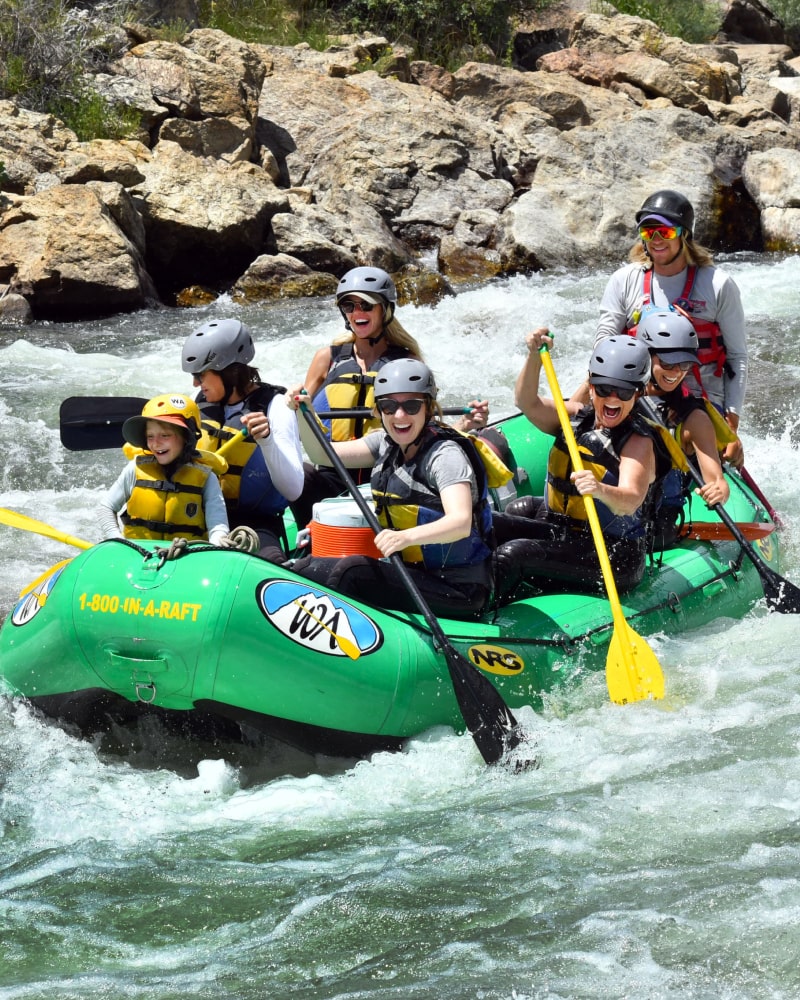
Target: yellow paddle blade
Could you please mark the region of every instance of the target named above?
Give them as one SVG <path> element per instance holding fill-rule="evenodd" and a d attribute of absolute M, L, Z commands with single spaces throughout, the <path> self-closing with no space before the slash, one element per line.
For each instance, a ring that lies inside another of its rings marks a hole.
<path fill-rule="evenodd" d="M 83 540 L 59 531 L 43 522 L 38 521 L 25 515 L 0 507 L 0 523 L 23 530 L 30 531 L 73 546 L 84 549 L 92 548 L 93 543 Z"/>
<path fill-rule="evenodd" d="M 609 647 L 606 664 L 606 679 L 610 698 L 614 703 L 623 704 L 650 698 L 659 699 L 664 697 L 665 686 L 663 672 L 653 651 L 644 639 L 635 632 L 624 619 L 616 624 Z"/>

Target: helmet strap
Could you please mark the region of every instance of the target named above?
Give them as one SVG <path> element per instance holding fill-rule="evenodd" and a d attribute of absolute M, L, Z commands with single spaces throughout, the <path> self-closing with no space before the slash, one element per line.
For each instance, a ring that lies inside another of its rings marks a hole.
<path fill-rule="evenodd" d="M 375 346 L 381 339 L 385 337 L 385 328 L 382 328 L 376 336 L 372 337 L 368 337 L 367 340 L 371 346 Z"/>

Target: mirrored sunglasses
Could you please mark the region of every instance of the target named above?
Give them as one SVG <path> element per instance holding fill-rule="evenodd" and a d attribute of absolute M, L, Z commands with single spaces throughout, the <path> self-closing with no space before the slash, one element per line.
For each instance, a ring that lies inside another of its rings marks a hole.
<path fill-rule="evenodd" d="M 415 398 L 404 401 L 399 401 L 386 397 L 376 400 L 376 405 L 380 412 L 391 415 L 395 414 L 400 407 L 408 415 L 413 416 L 419 413 L 421 408 L 425 405 L 426 399 Z"/>
<path fill-rule="evenodd" d="M 369 313 L 373 310 L 376 304 L 374 303 L 358 300 L 347 299 L 339 303 L 339 305 L 342 312 L 348 315 L 353 313 L 357 309 L 362 312 Z"/>
<path fill-rule="evenodd" d="M 655 225 L 651 226 L 644 225 L 639 228 L 639 234 L 642 239 L 646 241 L 652 240 L 656 235 L 660 236 L 663 240 L 669 241 L 674 239 L 681 235 L 683 230 L 682 226 Z"/>
<path fill-rule="evenodd" d="M 664 360 L 664 358 L 660 356 L 656 356 L 661 368 L 666 371 L 679 370 L 683 372 L 688 372 L 693 368 L 694 362 L 690 361 L 686 361 L 670 363 Z"/>
<path fill-rule="evenodd" d="M 637 391 L 636 386 L 623 387 L 605 384 L 594 384 L 593 388 L 596 395 L 602 398 L 606 398 L 614 395 L 621 401 L 628 401 L 632 399 Z"/>

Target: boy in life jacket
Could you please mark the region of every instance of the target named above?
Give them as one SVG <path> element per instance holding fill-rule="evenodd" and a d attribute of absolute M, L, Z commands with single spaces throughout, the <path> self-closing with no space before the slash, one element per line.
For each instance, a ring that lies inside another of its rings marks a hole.
<path fill-rule="evenodd" d="M 733 430 L 737 431 L 745 397 L 748 357 L 744 314 L 738 287 L 729 274 L 714 266 L 711 252 L 693 240 L 694 209 L 686 197 L 675 190 L 659 190 L 650 195 L 636 214 L 638 239 L 629 253 L 630 263 L 614 272 L 608 282 L 602 298 L 595 345 L 606 337 L 626 333 L 635 336 L 640 319 L 652 308 L 677 310 L 690 320 L 698 336 L 698 364 L 687 378 L 687 385 L 696 395 L 704 390 Z M 737 440 L 726 445 L 722 459 L 740 467 L 744 460 L 741 442 Z"/>
<path fill-rule="evenodd" d="M 340 279 L 334 301 L 344 321 L 345 333 L 331 344 L 317 350 L 307 371 L 303 385 L 294 387 L 287 393 L 287 404 L 296 410 L 295 398 L 303 390 L 310 397 L 317 413 L 337 409 L 374 408 L 374 382 L 377 373 L 388 363 L 404 358 L 424 360 L 419 344 L 400 322 L 396 315 L 397 289 L 390 275 L 379 267 L 361 266 L 350 270 Z M 314 466 L 306 463 L 302 495 L 291 507 L 298 526 L 303 527 L 311 518 L 314 502 L 341 494 L 344 487 L 334 469 L 324 466 Z M 324 421 L 333 442 L 352 440 L 380 427 L 380 419 L 371 415 L 364 417 L 332 418 Z M 460 431 L 473 431 L 485 426 L 488 415 L 488 401 L 470 402 L 471 412 L 461 417 L 456 425 Z M 361 470 L 354 470 L 355 482 L 367 481 L 368 475 Z"/>
<path fill-rule="evenodd" d="M 383 431 L 331 445 L 347 468 L 372 469 L 370 481 L 378 519 L 385 529 L 375 536 L 375 543 L 384 558 L 399 553 L 434 614 L 455 618 L 470 618 L 482 612 L 491 593 L 491 511 L 488 503 L 489 469 L 503 481 L 511 480 L 511 473 L 485 444 L 442 423 L 436 398 L 437 390 L 431 370 L 418 359 L 404 358 L 382 367 L 375 380 L 375 402 Z M 354 554 L 339 559 L 310 556 L 295 563 L 294 570 L 321 585 L 381 607 L 414 612 L 416 604 L 392 561 Z M 309 456 L 321 464 L 329 459 L 303 420 L 300 433 Z"/>
<path fill-rule="evenodd" d="M 549 455 L 544 497 L 522 497 L 509 504 L 504 513 L 493 515 L 496 540 L 495 573 L 499 601 L 512 600 L 519 584 L 526 580 L 545 592 L 568 590 L 603 592 L 603 577 L 582 497 L 593 496 L 618 590 L 623 592 L 639 584 L 644 574 L 658 480 L 667 471 L 668 463 L 657 458 L 654 436 L 638 408 L 650 376 L 650 357 L 645 343 L 627 336 L 607 338 L 595 348 L 589 363 L 589 405 L 570 400 L 566 404 L 585 469 L 574 471 L 553 399 L 539 395 L 540 346 L 553 344 L 545 327 L 526 335 L 529 356 L 515 383 L 515 401 L 533 425 L 555 438 Z"/>
<path fill-rule="evenodd" d="M 704 483 L 703 487 L 693 491 L 710 506 L 725 503 L 731 494 L 720 463 L 719 452 L 725 445 L 717 440 L 714 425 L 707 412 L 704 400 L 689 391 L 685 383 L 687 375 L 697 364 L 698 338 L 694 327 L 686 317 L 669 310 L 649 310 L 638 325 L 638 336 L 649 348 L 652 372 L 644 404 L 645 414 L 652 405 L 656 422 L 669 428 L 686 454 L 695 457 Z M 690 476 L 673 467 L 663 481 L 656 517 L 654 549 L 670 548 L 679 537 L 684 518 L 684 502 L 690 491 Z"/>
<path fill-rule="evenodd" d="M 123 436 L 128 443 L 141 451 L 127 465 L 99 505 L 98 515 L 103 538 L 208 540 L 215 545 L 224 545 L 228 535 L 228 522 L 220 484 L 214 470 L 215 456 L 201 454 L 196 448 L 200 432 L 200 414 L 197 406 L 189 397 L 179 394 L 166 394 L 151 399 L 144 407 L 141 415 L 130 418 L 123 424 Z M 217 466 L 224 469 L 224 460 Z"/>

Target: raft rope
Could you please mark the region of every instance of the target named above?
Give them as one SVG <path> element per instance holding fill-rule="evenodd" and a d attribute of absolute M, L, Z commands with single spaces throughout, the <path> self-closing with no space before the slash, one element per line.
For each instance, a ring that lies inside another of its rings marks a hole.
<path fill-rule="evenodd" d="M 502 635 L 449 636 L 450 640 L 462 644 L 490 644 L 500 642 L 504 645 L 524 645 L 547 648 L 559 648 L 569 655 L 573 655 L 579 646 L 592 636 L 613 630 L 613 621 L 575 636 L 564 634 L 550 638 Z M 665 600 L 627 616 L 628 620 L 632 621 L 666 609 L 678 614 L 682 601 L 716 582 L 731 578 L 736 582 L 740 577 L 744 554 L 740 547 L 737 558 L 729 564 L 727 569 L 679 594 L 671 591 Z M 193 542 L 190 546 L 174 544 L 185 539 L 174 539 L 169 548 L 146 549 L 127 538 L 113 539 L 136 550 L 146 562 L 156 557 L 160 560 L 157 570 L 169 559 L 209 552 L 231 552 L 208 543 Z M 400 623 L 411 627 L 416 631 L 433 639 L 432 631 L 423 623 L 411 620 L 403 614 L 389 609 L 380 609 L 382 613 Z"/>

